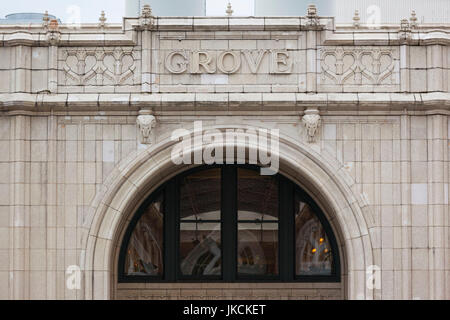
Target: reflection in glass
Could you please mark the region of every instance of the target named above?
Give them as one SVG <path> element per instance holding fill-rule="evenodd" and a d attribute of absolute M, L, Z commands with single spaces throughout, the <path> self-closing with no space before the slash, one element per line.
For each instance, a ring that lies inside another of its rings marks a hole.
<path fill-rule="evenodd" d="M 162 193 L 156 200 L 149 205 L 137 223 L 129 241 L 125 263 L 125 273 L 128 275 L 142 275 L 159 276 L 163 274 L 163 216 L 164 204 Z"/>
<path fill-rule="evenodd" d="M 296 275 L 331 275 L 333 261 L 330 244 L 323 227 L 313 210 L 309 205 L 301 201 L 299 196 L 296 194 L 295 207 L 295 223 L 296 245 Z"/>
<path fill-rule="evenodd" d="M 238 267 L 238 273 L 241 275 L 278 275 L 278 183 L 275 176 L 263 176 L 257 171 L 238 168 L 238 259 L 237 263 Z"/>
<path fill-rule="evenodd" d="M 220 230 L 221 208 L 221 168 L 214 168 L 192 173 L 182 179 L 180 189 L 180 269 L 182 274 L 189 276 L 212 275 L 221 275 L 221 234 Z"/>
<path fill-rule="evenodd" d="M 278 185 L 276 176 L 267 176 L 260 175 L 259 171 L 238 168 L 238 220 L 253 220 L 259 218 L 266 220 L 278 220 Z"/>
<path fill-rule="evenodd" d="M 181 270 L 182 274 L 195 276 L 202 275 L 221 275 L 221 254 L 220 231 L 220 223 L 186 223 L 182 222 L 180 225 L 180 248 Z"/>
<path fill-rule="evenodd" d="M 238 223 L 238 273 L 241 275 L 274 275 L 278 274 L 278 223 Z"/>
<path fill-rule="evenodd" d="M 183 221 L 199 219 L 206 220 L 215 220 L 220 221 L 221 191 L 221 172 L 220 168 L 214 168 L 193 173 L 183 178 L 181 182 L 180 193 L 180 219 Z"/>

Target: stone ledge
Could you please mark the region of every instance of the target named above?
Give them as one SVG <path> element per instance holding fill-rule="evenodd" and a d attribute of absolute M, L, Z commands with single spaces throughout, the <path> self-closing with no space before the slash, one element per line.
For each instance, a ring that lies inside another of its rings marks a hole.
<path fill-rule="evenodd" d="M 206 111 L 219 109 L 226 110 L 232 105 L 237 112 L 241 106 L 247 110 L 286 110 L 285 106 L 302 110 L 309 106 L 318 106 L 321 110 L 346 111 L 391 111 L 396 110 L 421 111 L 440 110 L 447 114 L 450 110 L 450 93 L 434 92 L 421 94 L 379 93 L 322 93 L 316 94 L 294 93 L 185 93 L 163 94 L 34 94 L 22 93 L 0 94 L 0 110 L 5 111 L 21 110 L 26 111 L 46 111 L 50 110 L 81 111 L 103 110 L 132 111 L 144 108 L 152 108 L 157 112 L 169 107 L 174 111 L 179 110 L 195 110 L 199 108 Z"/>
<path fill-rule="evenodd" d="M 210 289 L 214 288 L 221 289 L 275 289 L 279 288 L 288 289 L 314 289 L 318 288 L 335 289 L 339 289 L 342 287 L 342 283 L 338 282 L 300 282 L 282 283 L 272 282 L 274 283 L 266 282 L 255 283 L 239 282 L 229 283 L 213 282 L 205 283 L 207 282 L 197 283 L 166 283 L 162 282 L 158 283 L 156 282 L 150 283 L 118 283 L 117 285 L 118 289 L 144 289 L 142 288 L 151 289 L 190 289 L 194 287 L 200 289 Z"/>

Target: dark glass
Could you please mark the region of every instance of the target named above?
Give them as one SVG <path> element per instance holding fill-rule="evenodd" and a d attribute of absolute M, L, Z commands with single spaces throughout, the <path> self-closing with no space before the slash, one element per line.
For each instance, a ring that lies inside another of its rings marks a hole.
<path fill-rule="evenodd" d="M 142 205 L 127 231 L 120 254 L 119 281 L 147 282 L 156 281 L 176 282 L 180 280 L 195 281 L 284 281 L 340 281 L 339 253 L 332 232 L 319 207 L 300 189 L 287 179 L 279 176 L 264 176 L 249 167 L 229 166 L 195 169 L 174 178 L 163 186 Z"/>
<path fill-rule="evenodd" d="M 276 176 L 266 176 L 260 175 L 260 171 L 238 168 L 238 220 L 252 220 L 261 218 L 265 220 L 276 221 L 278 220 L 278 182 Z"/>
<path fill-rule="evenodd" d="M 260 275 L 258 276 L 269 275 L 278 275 L 278 223 L 239 223 L 238 226 L 238 263 L 237 263 L 239 275 L 243 276 Z"/>
<path fill-rule="evenodd" d="M 295 243 L 296 261 L 296 275 L 332 275 L 333 257 L 331 251 L 331 247 L 325 231 L 321 223 L 313 209 L 306 203 L 301 200 L 300 196 L 296 193 L 295 200 L 295 231 L 296 239 Z"/>
<path fill-rule="evenodd" d="M 184 177 L 181 182 L 180 189 L 180 270 L 183 276 L 221 275 L 221 175 L 221 171 L 220 167 L 196 172 Z"/>
<path fill-rule="evenodd" d="M 145 210 L 143 214 L 137 223 L 129 241 L 124 268 L 125 275 L 141 276 L 161 276 L 163 273 L 163 232 L 164 198 L 161 193 Z"/>
<path fill-rule="evenodd" d="M 278 275 L 278 230 L 279 226 L 278 221 L 278 179 L 274 176 L 261 176 L 258 171 L 238 168 L 238 247 L 237 260 L 238 274 L 241 276 L 273 276 Z"/>
<path fill-rule="evenodd" d="M 181 263 L 180 268 L 183 275 L 197 276 L 206 275 L 221 275 L 221 242 L 220 223 L 182 223 L 180 225 L 180 257 Z"/>

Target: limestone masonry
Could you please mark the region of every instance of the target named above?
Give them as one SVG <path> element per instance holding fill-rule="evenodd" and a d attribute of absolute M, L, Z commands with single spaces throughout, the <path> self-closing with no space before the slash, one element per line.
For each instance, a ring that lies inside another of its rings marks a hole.
<path fill-rule="evenodd" d="M 406 19 L 396 24 L 370 29 L 361 24 L 335 25 L 333 17 L 320 17 L 313 6 L 304 17 L 155 17 L 147 6 L 138 18 L 125 18 L 122 24 L 83 24 L 78 29 L 47 18 L 41 24 L 0 26 L 0 299 L 154 299 L 205 298 L 362 299 L 450 299 L 449 139 L 450 131 L 450 25 L 417 24 Z M 280 172 L 294 180 L 312 195 L 330 221 L 340 249 L 341 281 L 330 283 L 119 283 L 117 279 L 119 250 L 127 226 L 140 203 L 163 182 L 186 169 L 170 162 L 171 133 L 180 127 L 193 132 L 194 121 L 202 121 L 204 130 L 257 128 L 280 129 Z M 73 270 L 80 271 L 80 287 L 74 289 L 66 284 Z"/>

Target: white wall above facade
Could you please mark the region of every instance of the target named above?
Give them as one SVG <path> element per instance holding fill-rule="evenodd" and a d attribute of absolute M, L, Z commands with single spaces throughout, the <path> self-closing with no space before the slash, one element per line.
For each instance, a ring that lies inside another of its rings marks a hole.
<path fill-rule="evenodd" d="M 206 7 L 205 0 L 188 0 L 190 1 L 182 0 L 126 0 L 126 5 L 125 3 L 126 9 L 125 16 L 130 17 L 138 17 L 143 6 L 147 4 L 151 6 L 154 14 L 158 16 L 204 16 L 206 13 Z"/>
<path fill-rule="evenodd" d="M 337 23 L 352 23 L 355 11 L 358 9 L 361 23 L 378 24 L 398 24 L 400 20 L 411 16 L 411 11 L 415 10 L 419 23 L 450 23 L 450 1 L 446 0 L 431 0 L 427 1 L 419 0 L 398 0 L 394 1 L 390 0 L 280 0 L 276 1 L 268 0 L 255 0 L 255 16 L 301 16 L 305 14 L 308 4 L 316 4 L 319 14 L 323 16 L 331 16 L 335 17 Z"/>
<path fill-rule="evenodd" d="M 425 1 L 421 0 L 335 0 L 331 2 L 335 9 L 332 15 L 336 17 L 336 23 L 351 23 L 356 9 L 360 12 L 361 23 L 368 23 L 397 24 L 400 20 L 411 16 L 411 11 L 415 10 L 419 23 L 426 23 L 437 24 L 450 23 L 450 1 L 446 0 L 429 0 Z"/>

